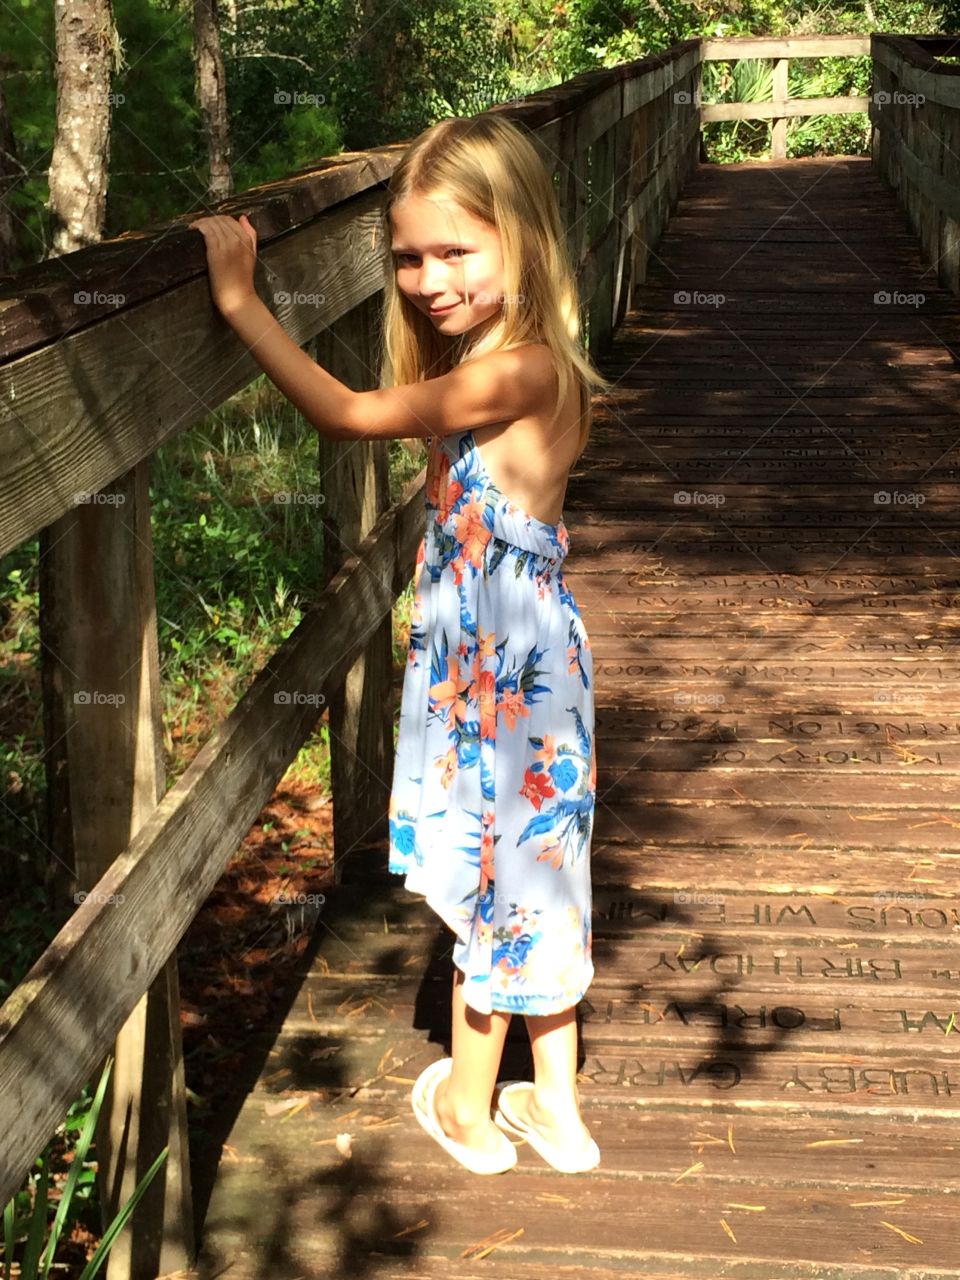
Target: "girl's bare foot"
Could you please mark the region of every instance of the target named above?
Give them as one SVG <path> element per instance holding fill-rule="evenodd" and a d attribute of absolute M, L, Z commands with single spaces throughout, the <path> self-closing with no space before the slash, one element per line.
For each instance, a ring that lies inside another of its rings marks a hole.
<path fill-rule="evenodd" d="M 491 1153 L 499 1150 L 503 1142 L 503 1135 L 493 1122 L 489 1114 L 478 1121 L 466 1120 L 462 1117 L 458 1118 L 446 1097 L 448 1079 L 444 1078 L 438 1085 L 434 1096 L 436 1114 L 442 1129 L 453 1140 L 478 1151 Z"/>
<path fill-rule="evenodd" d="M 592 1136 L 581 1118 L 576 1100 L 545 1100 L 537 1094 L 536 1087 L 532 1085 L 527 1089 L 511 1091 L 509 1099 L 512 1110 L 520 1121 L 537 1129 L 550 1144 L 562 1150 L 574 1153 L 581 1151 L 591 1142 Z"/>

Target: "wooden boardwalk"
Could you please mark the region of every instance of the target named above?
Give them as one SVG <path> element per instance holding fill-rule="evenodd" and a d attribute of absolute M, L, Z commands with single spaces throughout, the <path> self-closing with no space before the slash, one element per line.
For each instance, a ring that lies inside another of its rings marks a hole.
<path fill-rule="evenodd" d="M 593 852 L 595 981 L 582 1005 L 582 1101 L 604 1160 L 590 1175 L 557 1175 L 523 1146 L 517 1171 L 484 1180 L 461 1170 L 420 1131 L 409 1109 L 410 1084 L 426 1063 L 449 1051 L 450 950 L 433 914 L 382 872 L 384 855 L 356 865 L 323 912 L 311 969 L 232 1129 L 206 1215 L 201 1275 L 243 1280 L 324 1276 L 609 1280 L 626 1276 L 923 1280 L 960 1275 L 960 917 L 956 890 L 960 825 L 960 516 L 955 509 L 960 460 L 960 300 L 938 288 L 892 195 L 860 159 L 698 168 L 683 195 L 604 369 L 617 385 L 603 400 L 584 465 L 571 482 L 566 512 L 573 545 L 568 575 L 593 643 L 597 692 L 598 798 Z M 513 1019 L 503 1077 L 531 1070 L 523 1019 Z"/>

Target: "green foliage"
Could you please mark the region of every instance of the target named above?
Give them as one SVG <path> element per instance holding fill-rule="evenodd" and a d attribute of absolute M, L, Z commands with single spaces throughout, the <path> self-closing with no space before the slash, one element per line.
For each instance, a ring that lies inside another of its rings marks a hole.
<path fill-rule="evenodd" d="M 909 0 L 889 0 L 859 9 L 828 11 L 801 1 L 771 12 L 769 29 L 746 30 L 737 22 L 735 30 L 722 23 L 714 30 L 716 35 L 865 34 L 879 30 L 924 33 L 941 29 L 942 15 L 938 7 Z M 870 154 L 870 122 L 865 112 L 838 116 L 798 117 L 787 121 L 787 157 L 844 154 Z M 787 67 L 790 97 L 870 96 L 872 63 L 867 56 L 856 58 L 791 59 Z M 741 60 L 736 63 L 710 62 L 702 67 L 702 102 L 754 102 L 772 99 L 772 60 Z M 768 158 L 771 124 L 765 120 L 705 124 L 704 139 L 708 157 L 713 163 Z"/>
<path fill-rule="evenodd" d="M 317 436 L 262 377 L 218 410 L 156 452 L 151 470 L 158 621 L 166 721 L 182 737 L 200 710 L 202 722 L 226 714 L 223 697 L 228 689 L 231 706 L 267 656 L 301 620 L 301 599 L 323 583 L 322 503 L 318 502 Z"/>
<path fill-rule="evenodd" d="M 61 1236 L 70 1219 L 70 1210 L 79 1189 L 83 1186 L 89 1194 L 93 1184 L 93 1172 L 84 1165 L 92 1141 L 113 1063 L 111 1056 L 104 1066 L 95 1096 L 88 1107 L 84 1100 L 70 1108 L 64 1129 L 74 1127 L 82 1114 L 81 1129 L 52 1224 L 48 1224 L 49 1197 L 55 1139 L 51 1141 L 37 1160 L 38 1172 L 28 1177 L 26 1187 L 9 1200 L 3 1211 L 3 1280 L 10 1280 L 17 1243 L 23 1243 L 18 1272 L 19 1280 L 48 1280 Z M 132 1195 L 105 1232 L 94 1254 L 80 1274 L 79 1280 L 91 1280 L 100 1270 L 116 1240 L 167 1157 L 168 1149 L 164 1148 L 144 1175 Z"/>
<path fill-rule="evenodd" d="M 439 117 L 468 114 L 554 84 L 589 69 L 642 57 L 697 35 L 744 35 L 956 31 L 960 25 L 960 1 L 878 0 L 829 8 L 802 0 L 497 0 L 305 0 L 277 0 L 269 5 L 220 6 L 235 191 L 281 178 L 338 151 L 375 146 L 413 136 Z M 202 121 L 195 101 L 192 53 L 192 5 L 183 0 L 114 0 L 117 31 L 106 235 L 161 222 L 205 202 L 207 178 Z M 19 0 L 4 43 L 11 62 L 4 86 L 25 181 L 10 198 L 20 223 L 20 266 L 45 257 L 51 237 L 46 170 L 54 140 L 55 102 L 53 11 L 47 0 Z M 864 151 L 867 117 L 824 117 L 790 124 L 788 155 Z M 828 59 L 817 65 L 791 64 L 791 90 L 820 84 L 826 94 L 870 92 L 867 60 Z M 707 130 L 712 158 L 726 160 L 765 155 L 770 129 L 716 124 Z"/>
<path fill-rule="evenodd" d="M 43 819 L 41 803 L 45 788 L 42 711 L 38 686 L 38 661 L 39 649 L 37 560 L 39 539 L 34 538 L 11 551 L 0 563 L 0 688 L 3 696 L 0 705 L 0 792 L 4 796 L 0 812 L 0 864 L 8 889 L 16 891 L 16 907 L 10 909 L 13 916 L 32 899 L 49 857 L 41 826 Z M 8 916 L 0 933 L 0 973 L 15 972 L 19 978 L 25 971 L 24 958 L 33 954 L 33 933 L 27 922 Z M 0 1000 L 5 992 L 0 978 Z"/>
<path fill-rule="evenodd" d="M 339 123 L 332 108 L 321 105 L 295 103 L 279 117 L 275 132 L 278 136 L 266 141 L 247 158 L 233 164 L 235 190 L 241 192 L 260 184 L 283 178 L 298 170 L 313 164 L 321 158 L 340 153 L 341 140 Z"/>
<path fill-rule="evenodd" d="M 346 149 L 364 149 L 412 136 L 440 117 L 452 114 L 472 114 L 508 96 L 509 35 L 495 8 L 484 0 L 423 0 L 419 3 L 373 0 L 359 7 L 351 0 L 329 0 L 303 6 L 298 23 L 309 12 L 309 54 L 304 56 L 314 74 L 312 80 L 337 112 Z M 290 11 L 274 10 L 273 19 L 278 29 L 269 36 L 270 48 L 277 48 Z M 307 84 L 308 75 L 290 67 L 289 83 Z M 308 37 L 306 24 L 299 29 Z"/>
<path fill-rule="evenodd" d="M 38 883 L 29 883 L 25 876 L 13 899 L 6 908 L 3 917 L 3 927 L 0 931 L 0 1003 L 4 1000 L 30 969 L 38 956 L 52 940 L 65 921 L 54 917 L 50 910 L 46 894 Z M 38 839 L 39 847 L 47 854 L 46 846 Z M 43 779 L 41 775 L 38 790 L 42 794 Z M 36 822 L 37 811 L 35 806 L 31 816 Z M 37 760 L 37 767 L 42 772 L 41 762 Z"/>
<path fill-rule="evenodd" d="M 13 123 L 17 161 L 24 180 L 9 197 L 10 206 L 19 223 L 20 260 L 15 264 L 18 268 L 42 259 L 49 250 L 49 237 L 44 207 L 49 195 L 46 171 L 53 140 L 57 82 L 50 74 L 50 52 L 54 47 L 53 6 L 40 0 L 25 0 L 6 16 L 3 26 L 3 49 L 9 60 L 9 68 L 4 77 L 4 92 L 7 109 Z"/>
<path fill-rule="evenodd" d="M 198 207 L 203 199 L 206 185 L 204 144 L 193 84 L 191 7 L 168 0 L 144 4 L 142 0 L 111 0 L 122 53 L 111 90 L 117 95 L 111 118 L 110 159 L 106 238 L 129 229 L 162 222 L 181 211 Z"/>

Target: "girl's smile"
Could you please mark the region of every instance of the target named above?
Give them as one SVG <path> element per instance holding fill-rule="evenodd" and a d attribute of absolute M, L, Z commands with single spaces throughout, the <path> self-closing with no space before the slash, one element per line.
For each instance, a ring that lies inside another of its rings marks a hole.
<path fill-rule="evenodd" d="M 392 250 L 398 287 L 413 305 L 426 314 L 448 335 L 464 333 L 500 314 L 503 298 L 503 263 L 498 230 L 447 198 L 412 195 L 396 203 L 391 210 Z"/>

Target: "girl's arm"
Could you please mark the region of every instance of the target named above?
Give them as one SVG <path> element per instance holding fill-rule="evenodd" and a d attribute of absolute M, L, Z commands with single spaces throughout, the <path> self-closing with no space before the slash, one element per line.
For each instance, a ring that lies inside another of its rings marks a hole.
<path fill-rule="evenodd" d="M 243 214 L 240 221 L 222 215 L 204 218 L 189 224 L 204 234 L 213 302 L 271 380 L 321 434 L 333 440 L 411 438 L 451 434 L 487 424 L 516 420 L 551 402 L 556 392 L 556 373 L 549 348 L 536 343 L 479 357 L 442 376 L 418 383 L 357 393 L 317 364 L 293 341 L 256 294 L 253 283 L 257 233 Z"/>

